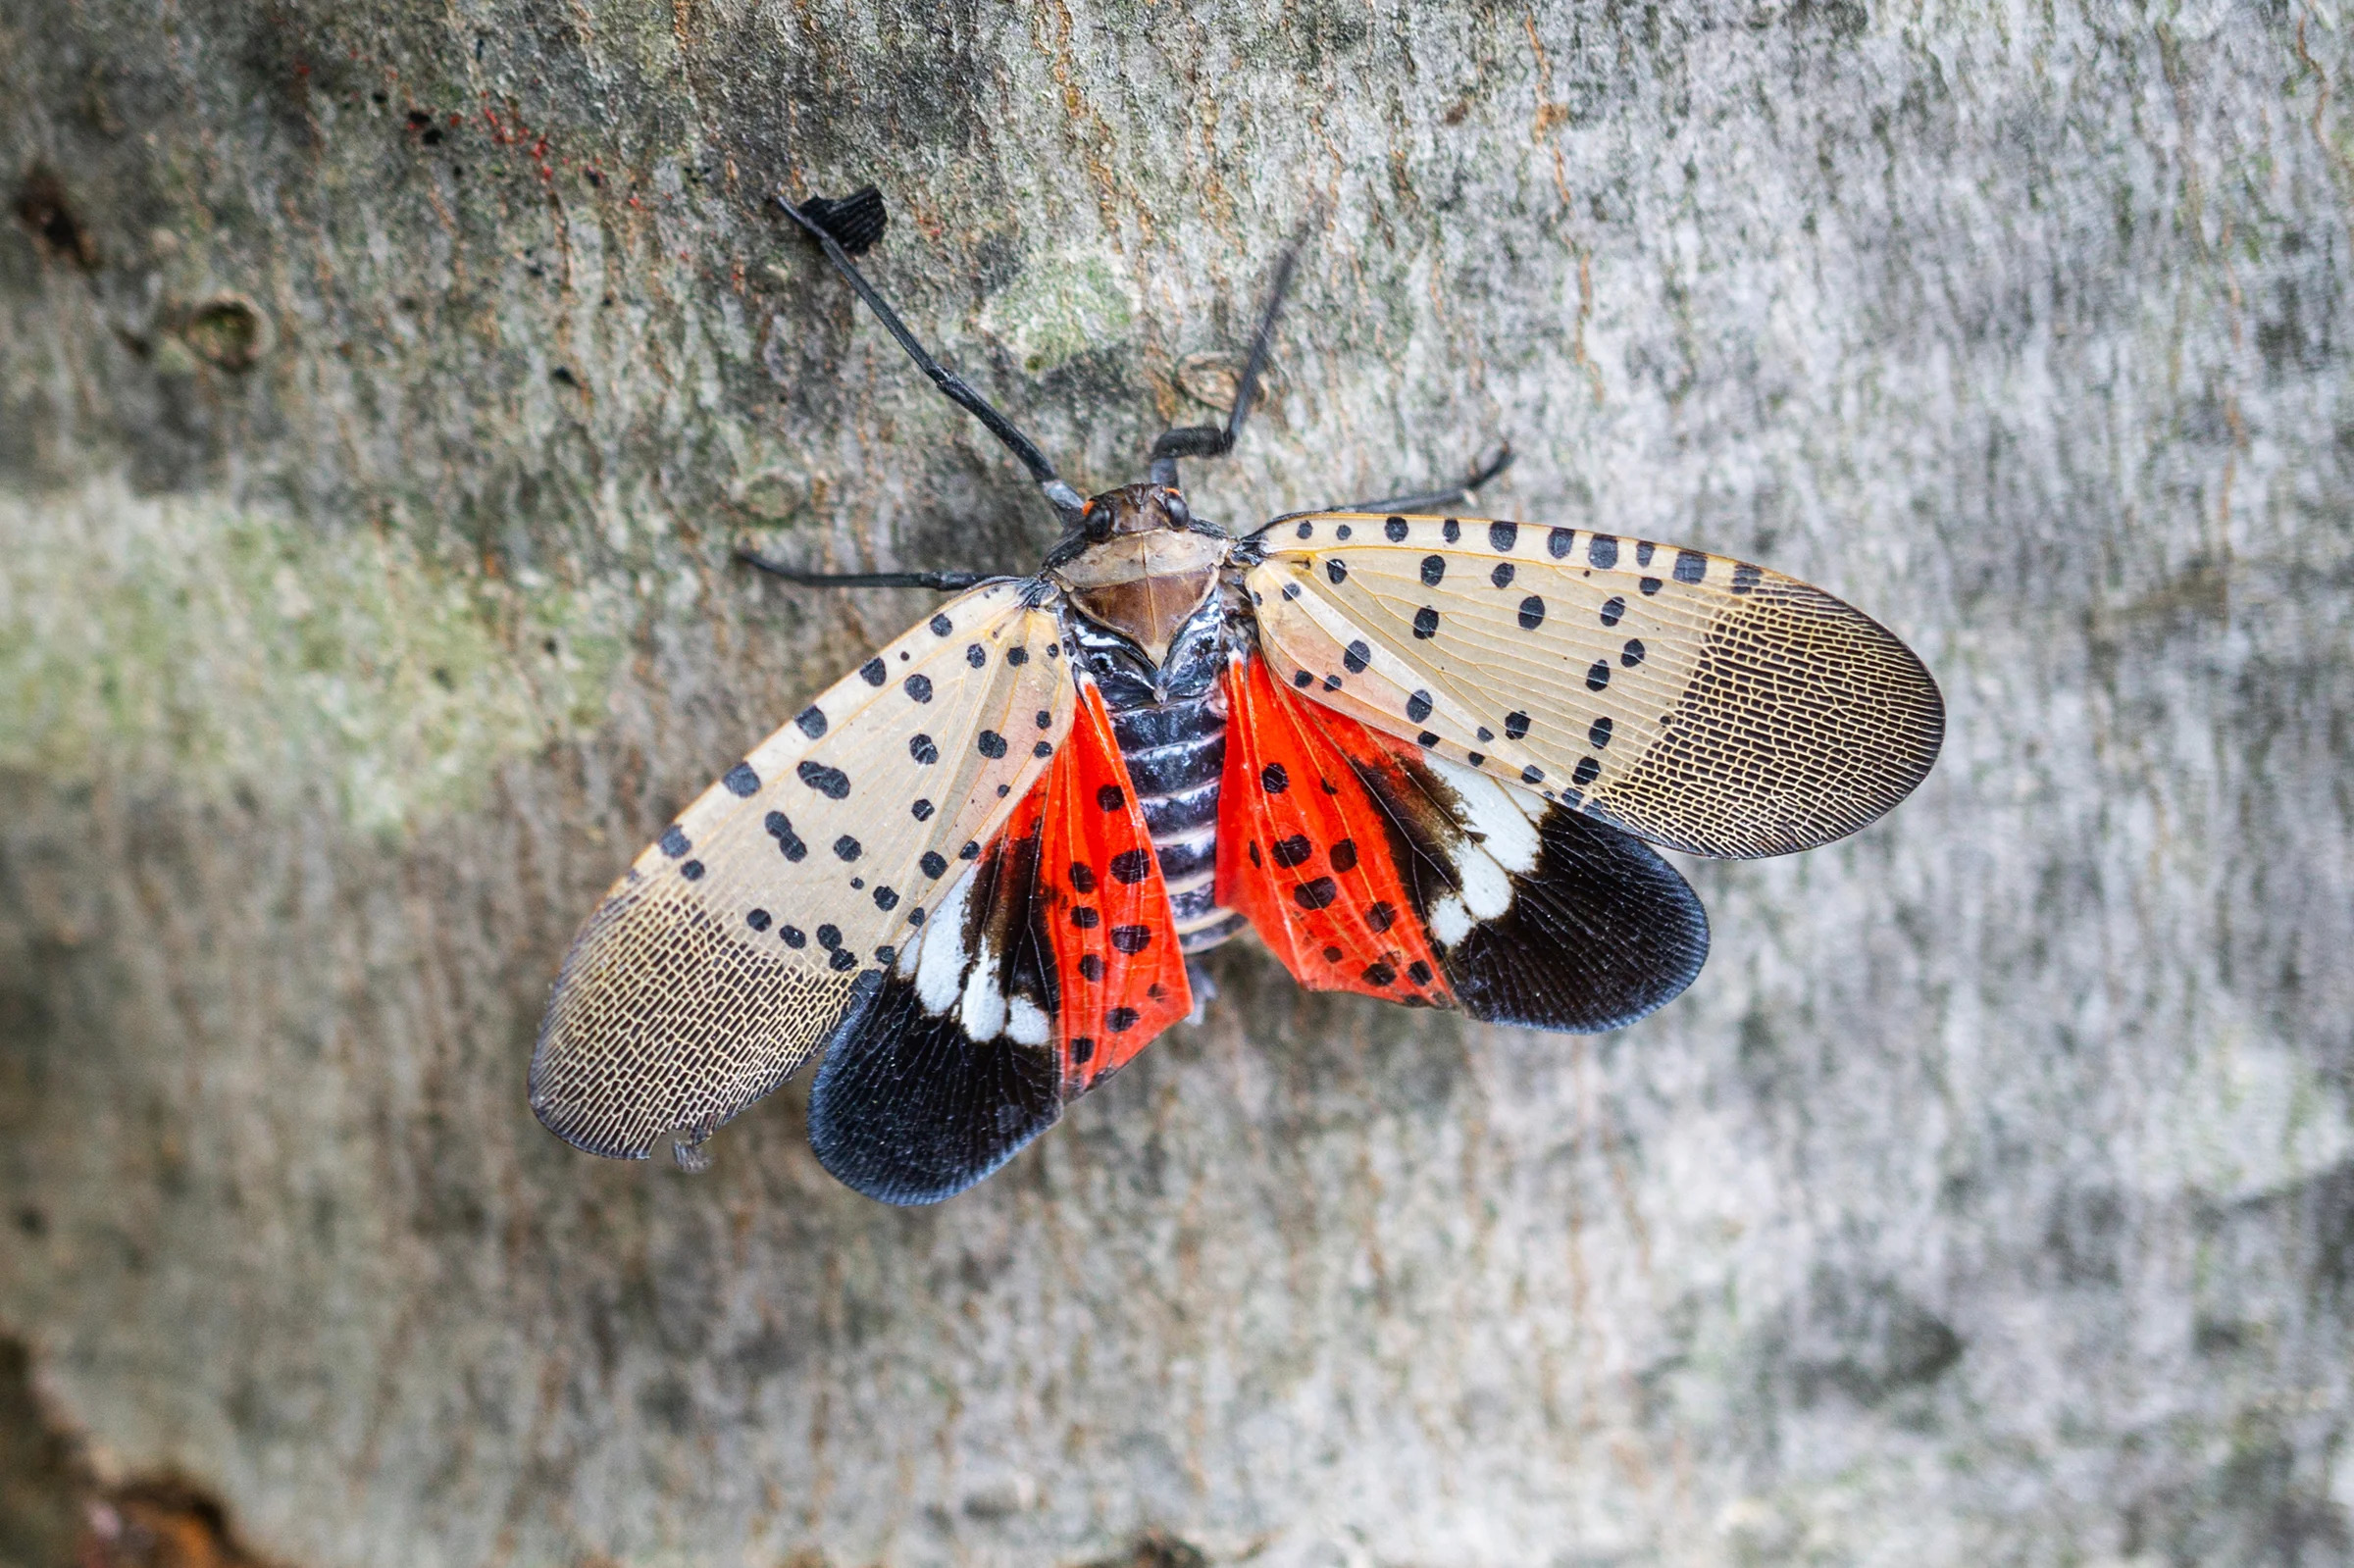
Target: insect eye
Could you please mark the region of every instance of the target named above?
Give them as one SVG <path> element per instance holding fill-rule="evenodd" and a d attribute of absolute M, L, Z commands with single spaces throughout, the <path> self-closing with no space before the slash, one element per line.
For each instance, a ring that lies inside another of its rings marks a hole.
<path fill-rule="evenodd" d="M 1192 520 L 1189 506 L 1181 493 L 1173 490 L 1163 490 L 1162 497 L 1165 511 L 1173 526 L 1180 529 L 1190 526 Z"/>
<path fill-rule="evenodd" d="M 1112 536 L 1113 521 L 1108 509 L 1091 507 L 1082 517 L 1084 535 L 1092 543 L 1102 543 Z"/>

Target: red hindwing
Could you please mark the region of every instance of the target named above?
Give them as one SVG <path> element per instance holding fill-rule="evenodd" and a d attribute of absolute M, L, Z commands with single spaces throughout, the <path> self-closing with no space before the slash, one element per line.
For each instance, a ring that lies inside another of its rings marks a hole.
<path fill-rule="evenodd" d="M 1049 936 L 1058 1000 L 1056 1042 L 1060 1053 L 1063 1097 L 1072 1098 L 1126 1062 L 1169 1025 L 1186 1017 L 1194 1006 L 1171 911 L 1146 824 L 1096 686 L 1084 682 L 1071 732 L 1049 775 L 1007 825 L 1009 836 L 1025 836 L 1043 824 L 1037 888 L 1040 920 Z"/>
<path fill-rule="evenodd" d="M 1219 904 L 1241 911 L 1300 984 L 1314 989 L 1350 990 L 1414 1005 L 1456 1005 L 1407 892 L 1390 826 L 1353 765 L 1392 769 L 1398 765 L 1371 732 L 1330 709 L 1314 709 L 1272 683 L 1266 662 L 1254 652 L 1230 664 L 1225 680 L 1229 703 L 1228 738 L 1221 792 L 1216 889 Z"/>

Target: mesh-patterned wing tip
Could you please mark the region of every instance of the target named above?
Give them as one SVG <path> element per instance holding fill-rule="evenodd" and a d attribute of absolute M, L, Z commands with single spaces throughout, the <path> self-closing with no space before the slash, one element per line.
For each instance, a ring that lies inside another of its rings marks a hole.
<path fill-rule="evenodd" d="M 1757 586 L 1717 618 L 1674 713 L 1676 724 L 1648 749 L 1612 796 L 1594 801 L 1594 816 L 1667 846 L 1726 858 L 1755 858 L 1813 848 L 1856 833 L 1895 808 L 1928 776 L 1941 749 L 1946 720 L 1941 689 L 1917 653 L 1886 628 L 1845 602 L 1803 582 L 1763 573 Z"/>
<path fill-rule="evenodd" d="M 726 935 L 704 907 L 632 878 L 605 900 L 577 938 L 558 976 L 526 1080 L 528 1101 L 547 1130 L 585 1151 L 612 1158 L 646 1159 L 665 1137 L 683 1132 L 690 1147 L 792 1077 L 843 1003 L 848 983 L 766 956 Z"/>

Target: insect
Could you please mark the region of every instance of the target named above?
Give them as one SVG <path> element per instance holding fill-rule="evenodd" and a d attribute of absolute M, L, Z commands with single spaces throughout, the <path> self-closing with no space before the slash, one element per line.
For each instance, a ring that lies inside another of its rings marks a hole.
<path fill-rule="evenodd" d="M 1638 1020 L 1684 990 L 1707 956 L 1709 922 L 1692 889 L 1652 847 L 1739 858 L 1805 850 L 1871 823 L 1926 776 L 1943 737 L 1942 697 L 1920 661 L 1883 627 L 1819 589 L 1747 562 L 1604 532 L 1450 514 L 1504 459 L 1451 490 L 1281 518 L 1239 537 L 1192 515 L 1177 463 L 1230 450 L 1254 395 L 1294 262 L 1282 260 L 1224 426 L 1170 430 L 1151 447 L 1148 480 L 1083 500 L 1022 432 L 923 348 L 852 262 L 885 228 L 872 187 L 845 199 L 784 207 L 936 385 L 978 418 L 1030 471 L 1064 529 L 1036 575 L 879 574 L 823 577 L 745 557 L 793 582 L 931 586 L 955 596 L 817 697 L 689 806 L 608 891 L 564 959 L 530 1068 L 529 1101 L 548 1129 L 593 1154 L 645 1158 L 666 1136 L 691 1169 L 713 1132 L 818 1055 L 807 1132 L 823 1166 L 853 1189 L 892 1203 L 936 1202 L 986 1177 L 1195 1005 L 1187 960 L 1251 929 L 1302 984 L 1545 1030 L 1599 1033 Z"/>

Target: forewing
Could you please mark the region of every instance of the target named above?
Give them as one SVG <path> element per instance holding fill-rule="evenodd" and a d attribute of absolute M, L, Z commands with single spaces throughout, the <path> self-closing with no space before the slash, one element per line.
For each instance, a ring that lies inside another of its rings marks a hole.
<path fill-rule="evenodd" d="M 1225 676 L 1229 711 L 1218 839 L 1217 902 L 1246 914 L 1262 940 L 1301 984 L 1312 989 L 1357 991 L 1411 1005 L 1455 1005 L 1405 883 L 1414 868 L 1401 858 L 1402 841 L 1347 757 L 1327 738 L 1311 707 L 1272 687 L 1264 660 L 1254 656 L 1233 660 Z"/>
<path fill-rule="evenodd" d="M 691 1145 L 787 1079 L 842 1020 L 861 978 L 887 969 L 1041 777 L 1070 727 L 1075 691 L 1051 612 L 1025 606 L 1025 584 L 999 582 L 961 595 L 829 689 L 692 803 L 616 884 L 576 939 L 557 981 L 531 1066 L 530 1101 L 542 1122 L 567 1140 L 597 1154 L 643 1158 L 666 1132 Z"/>
<path fill-rule="evenodd" d="M 829 1172 L 859 1191 L 895 1204 L 937 1202 L 982 1180 L 1059 1117 L 1063 1103 L 1092 1087 L 1192 1006 L 1165 889 L 1098 691 L 1084 683 L 1076 723 L 1053 767 L 947 893 L 918 938 L 906 944 L 831 1043 L 812 1087 L 809 1114 L 811 1145 Z"/>
<path fill-rule="evenodd" d="M 1588 1034 L 1625 1026 L 1674 997 L 1697 976 L 1709 949 L 1706 913 L 1684 881 L 1643 842 L 1572 811 L 1370 729 L 1272 683 L 1263 659 L 1230 672 L 1229 772 L 1222 796 L 1220 901 L 1247 910 L 1262 937 L 1304 984 L 1406 999 L 1408 982 L 1424 1001 L 1453 1003 L 1483 1020 Z M 1346 833 L 1354 848 L 1337 874 L 1321 834 Z M 1235 767 L 1236 749 L 1253 748 L 1260 760 Z M 1307 840 L 1276 854 L 1288 834 Z M 1356 968 L 1368 953 L 1378 971 Z"/>
<path fill-rule="evenodd" d="M 1877 623 L 1816 587 L 1744 562 L 1647 541 L 1516 523 L 1333 513 L 1283 520 L 1260 535 L 1267 559 L 1248 574 L 1262 646 L 1277 680 L 1360 722 L 1665 846 L 1708 855 L 1749 857 L 1802 850 L 1860 829 L 1900 801 L 1930 769 L 1942 740 L 1943 706 L 1936 684 L 1912 651 Z"/>

